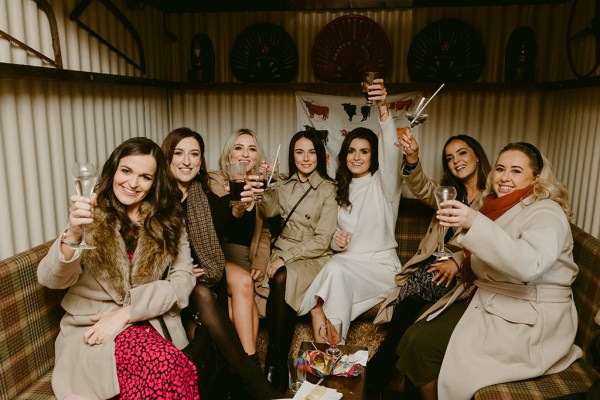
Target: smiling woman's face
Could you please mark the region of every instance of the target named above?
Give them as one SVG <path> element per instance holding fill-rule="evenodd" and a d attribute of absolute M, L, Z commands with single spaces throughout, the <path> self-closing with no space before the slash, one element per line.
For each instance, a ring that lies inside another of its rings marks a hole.
<path fill-rule="evenodd" d="M 477 175 L 478 160 L 472 148 L 465 142 L 462 140 L 458 139 L 448 143 L 444 152 L 448 168 L 452 174 L 464 182 Z"/>
<path fill-rule="evenodd" d="M 230 152 L 229 159 L 230 163 L 238 163 L 246 166 L 246 171 L 250 172 L 255 164 L 258 156 L 258 147 L 253 137 L 248 134 L 240 134 L 238 137 Z"/>
<path fill-rule="evenodd" d="M 119 164 L 113 178 L 113 190 L 116 197 L 127 209 L 130 215 L 135 214 L 145 197 L 151 189 L 154 181 L 154 177 L 157 167 L 156 161 L 152 155 L 130 155 L 120 159 Z"/>
<path fill-rule="evenodd" d="M 294 159 L 298 172 L 299 177 L 306 180 L 314 171 L 317 167 L 317 154 L 312 141 L 308 138 L 302 137 L 295 142 L 294 147 Z"/>
<path fill-rule="evenodd" d="M 525 188 L 531 185 L 535 182 L 536 178 L 533 173 L 529 157 L 521 151 L 515 150 L 508 150 L 499 155 L 492 176 L 493 188 L 498 197 L 504 196 L 516 190 Z"/>

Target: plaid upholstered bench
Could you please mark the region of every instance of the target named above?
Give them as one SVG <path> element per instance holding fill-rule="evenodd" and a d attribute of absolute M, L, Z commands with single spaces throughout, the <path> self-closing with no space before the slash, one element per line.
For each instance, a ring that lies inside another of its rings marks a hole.
<path fill-rule="evenodd" d="M 51 372 L 54 364 L 54 343 L 59 331 L 59 322 L 64 312 L 60 305 L 65 290 L 51 290 L 41 286 L 37 281 L 36 271 L 39 262 L 47 253 L 52 242 L 47 242 L 10 258 L 0 261 L 0 399 L 55 399 L 50 383 Z"/>
<path fill-rule="evenodd" d="M 48 242 L 4 260 L 0 261 L 0 400 L 17 399 L 54 399 L 50 384 L 50 377 L 54 362 L 54 342 L 59 330 L 59 321 L 63 314 L 60 303 L 65 291 L 47 289 L 37 283 L 36 273 L 37 265 L 47 252 L 52 243 Z M 600 329 L 592 320 L 600 305 L 600 241 L 576 227 L 572 226 L 575 243 L 574 257 L 581 270 L 573 288 L 579 316 L 579 326 L 576 343 L 587 351 L 591 341 Z M 478 400 L 505 399 L 551 399 L 567 394 L 585 391 L 599 377 L 584 358 L 561 373 L 530 380 L 497 385 L 481 389 L 474 397 Z M 416 252 L 419 242 L 426 232 L 433 210 L 416 200 L 404 198 L 401 202 L 396 229 L 396 237 L 399 244 L 398 253 L 402 262 L 406 262 Z M 348 344 L 367 346 L 371 355 L 376 350 L 385 333 L 385 326 L 372 324 L 377 311 L 376 307 L 362 315 L 353 322 L 348 337 Z M 312 329 L 307 316 L 297 324 L 296 333 L 292 350 L 297 349 L 302 341 L 312 340 Z M 261 326 L 258 344 L 262 362 L 266 351 L 267 339 L 266 330 Z"/>

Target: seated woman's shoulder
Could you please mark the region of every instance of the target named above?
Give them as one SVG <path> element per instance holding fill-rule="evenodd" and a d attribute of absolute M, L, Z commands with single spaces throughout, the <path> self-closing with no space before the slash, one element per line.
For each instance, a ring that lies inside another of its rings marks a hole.
<path fill-rule="evenodd" d="M 228 193 L 226 188 L 227 184 L 227 178 L 219 171 L 211 171 L 208 175 L 210 188 L 212 192 L 216 194 L 221 197 Z"/>

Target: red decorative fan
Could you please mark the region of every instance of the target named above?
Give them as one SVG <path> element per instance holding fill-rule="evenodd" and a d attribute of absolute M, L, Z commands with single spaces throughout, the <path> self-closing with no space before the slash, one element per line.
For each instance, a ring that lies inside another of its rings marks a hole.
<path fill-rule="evenodd" d="M 314 74 L 318 79 L 328 82 L 360 82 L 363 71 L 374 71 L 379 72 L 383 78 L 388 71 L 391 61 L 391 44 L 384 30 L 374 21 L 366 17 L 355 14 L 350 14 L 338 18 L 328 23 L 317 36 L 313 45 L 311 62 Z"/>

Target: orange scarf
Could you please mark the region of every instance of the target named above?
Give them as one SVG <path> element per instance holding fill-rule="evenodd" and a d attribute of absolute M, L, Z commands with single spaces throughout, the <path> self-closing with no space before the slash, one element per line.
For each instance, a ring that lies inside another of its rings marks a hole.
<path fill-rule="evenodd" d="M 480 212 L 491 220 L 494 221 L 504 214 L 507 211 L 526 198 L 533 194 L 533 185 L 528 186 L 528 187 L 514 191 L 507 195 L 498 198 L 496 194 L 491 194 L 485 198 L 484 202 L 479 211 Z M 460 268 L 466 287 L 470 287 L 477 277 L 471 269 L 471 251 L 464 249 L 465 257 Z"/>

